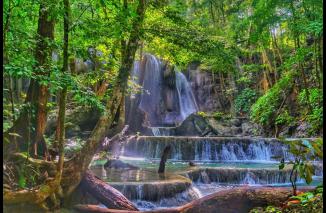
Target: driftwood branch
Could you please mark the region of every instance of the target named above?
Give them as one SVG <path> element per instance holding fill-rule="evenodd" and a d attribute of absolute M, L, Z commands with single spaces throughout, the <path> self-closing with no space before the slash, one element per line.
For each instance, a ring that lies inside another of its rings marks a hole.
<path fill-rule="evenodd" d="M 129 127 L 129 125 L 125 125 L 121 132 L 113 136 L 112 138 L 108 139 L 106 138 L 101 145 L 101 146 L 98 151 L 108 151 L 109 147 L 109 146 L 113 145 L 112 146 L 118 145 L 122 142 L 127 139 L 126 132 L 128 131 Z"/>
<path fill-rule="evenodd" d="M 89 170 L 88 170 L 85 175 L 81 182 L 81 186 L 96 199 L 100 202 L 106 206 L 110 208 L 125 210 L 138 210 L 131 201 L 130 201 L 121 193 L 117 190 L 110 186 L 105 182 L 98 178 Z"/>

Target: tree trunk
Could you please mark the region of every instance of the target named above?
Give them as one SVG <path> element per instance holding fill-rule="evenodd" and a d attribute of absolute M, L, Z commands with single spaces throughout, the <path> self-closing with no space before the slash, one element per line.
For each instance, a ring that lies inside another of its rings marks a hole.
<path fill-rule="evenodd" d="M 127 80 L 129 76 L 133 63 L 135 55 L 138 45 L 140 36 L 140 32 L 144 17 L 145 11 L 145 0 L 139 0 L 136 12 L 138 16 L 133 23 L 129 41 L 126 45 L 126 47 L 123 51 L 121 62 L 121 67 L 119 71 L 118 80 L 113 90 L 113 94 L 107 103 L 105 113 L 101 116 L 94 129 L 90 137 L 80 152 L 71 160 L 66 163 L 63 174 L 63 180 L 62 184 L 63 190 L 66 196 L 67 196 L 77 187 L 88 168 L 93 156 L 96 152 L 99 145 L 102 141 L 105 135 L 105 132 L 112 126 L 115 116 L 123 102 L 124 96 L 124 92 L 126 88 L 127 84 Z"/>
<path fill-rule="evenodd" d="M 130 213 L 134 212 L 145 213 L 215 213 L 246 213 L 253 208 L 258 207 L 265 207 L 269 205 L 280 206 L 292 195 L 291 192 L 292 192 L 290 188 L 280 187 L 239 187 L 237 188 L 231 189 L 217 192 L 198 199 L 179 207 L 170 208 L 153 210 L 145 211 L 130 211 L 100 208 L 100 207 L 93 205 L 76 205 L 75 208 L 78 212 L 109 213 Z M 314 189 L 311 187 L 305 187 L 300 189 L 303 191 L 309 191 Z"/>
<path fill-rule="evenodd" d="M 58 123 L 57 127 L 59 138 L 58 144 L 59 152 L 59 159 L 57 167 L 57 177 L 59 182 L 61 181 L 63 168 L 64 160 L 64 150 L 65 130 L 64 126 L 65 122 L 66 98 L 67 98 L 67 85 L 64 85 L 64 86 L 61 92 L 59 102 L 59 110 Z M 63 57 L 63 65 L 62 70 L 63 74 L 68 71 L 68 58 L 69 32 L 70 10 L 70 5 L 69 0 L 63 0 L 64 6 L 64 36 Z"/>
<path fill-rule="evenodd" d="M 323 40 L 322 37 L 317 40 L 319 41 L 317 46 L 318 48 L 318 52 L 319 70 L 320 74 L 319 74 L 321 77 L 320 81 L 321 85 L 320 83 L 320 88 L 323 88 L 323 61 L 322 48 L 322 44 Z"/>
<path fill-rule="evenodd" d="M 51 60 L 52 46 L 51 42 L 54 40 L 54 31 L 55 21 L 51 9 L 53 9 L 54 5 L 49 5 L 44 2 L 41 2 L 39 11 L 37 43 L 36 45 L 35 58 L 37 62 L 35 69 L 39 69 L 34 73 L 40 78 L 48 76 L 50 72 L 49 60 Z M 37 156 L 37 148 L 40 143 L 44 149 L 39 153 L 46 157 L 48 156 L 46 145 L 43 136 L 45 129 L 47 118 L 47 103 L 49 95 L 48 86 L 40 83 L 32 78 L 28 91 L 25 103 L 30 103 L 32 107 L 35 107 L 36 111 L 36 118 L 33 120 L 32 125 L 35 129 L 32 139 L 33 147 L 33 154 Z M 25 140 L 28 136 L 28 129 L 31 128 L 26 122 L 28 115 L 28 110 L 23 110 L 11 129 L 4 133 L 4 138 L 9 141 L 13 140 L 13 136 L 9 134 L 14 132 L 20 135 L 19 142 L 23 150 L 26 142 Z M 9 146 L 5 149 L 13 148 Z"/>
<path fill-rule="evenodd" d="M 90 171 L 88 170 L 85 175 L 81 182 L 81 187 L 83 188 L 101 203 L 108 207 L 109 208 L 125 210 L 138 210 L 134 205 L 134 204 L 127 199 L 122 193 L 110 186 L 108 184 L 97 177 Z"/>
<path fill-rule="evenodd" d="M 112 96 L 107 102 L 105 111 L 99 119 L 96 125 L 87 141 L 80 151 L 70 160 L 66 162 L 63 171 L 61 182 L 62 191 L 65 196 L 69 196 L 73 190 L 77 187 L 85 174 L 99 145 L 102 141 L 107 131 L 113 124 L 116 115 L 122 104 L 123 104 L 124 94 L 127 84 L 127 80 L 129 76 L 133 63 L 141 32 L 140 32 L 144 17 L 145 9 L 145 0 L 139 0 L 139 3 L 137 7 L 137 12 L 138 16 L 133 23 L 129 41 L 122 57 L 122 65 L 119 71 L 118 80 L 114 87 Z M 58 182 L 56 177 L 55 180 L 44 184 L 42 190 L 33 191 L 32 195 L 35 197 L 42 196 L 42 198 L 36 200 L 32 197 L 30 198 L 26 197 L 31 193 L 28 191 L 19 191 L 17 192 L 22 200 L 18 199 L 17 202 L 26 202 L 31 203 L 42 202 L 56 191 L 58 187 L 56 187 Z M 28 95 L 26 100 L 31 100 L 29 99 L 33 94 L 34 89 L 33 84 L 36 82 L 31 82 L 30 90 L 30 94 Z M 15 197 L 13 200 L 11 195 L 7 194 L 8 199 L 4 199 L 5 203 L 11 202 L 11 201 L 15 202 Z"/>
<path fill-rule="evenodd" d="M 158 173 L 164 173 L 165 169 L 165 165 L 169 154 L 171 151 L 171 146 L 169 145 L 167 146 L 166 146 L 161 157 L 160 165 L 159 166 Z"/>

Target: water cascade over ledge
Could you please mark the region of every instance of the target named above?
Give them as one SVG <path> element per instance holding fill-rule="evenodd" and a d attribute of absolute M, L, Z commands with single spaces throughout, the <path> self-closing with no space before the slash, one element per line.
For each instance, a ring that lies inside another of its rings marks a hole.
<path fill-rule="evenodd" d="M 155 128 L 156 127 L 171 127 L 179 125 L 190 115 L 198 111 L 197 104 L 190 85 L 183 73 L 177 70 L 175 66 L 172 66 L 167 63 L 160 60 L 152 55 L 146 54 L 141 61 L 134 62 L 133 71 L 132 69 L 131 77 L 134 84 L 141 86 L 141 91 L 132 93 L 126 100 L 126 120 L 129 125 L 131 130 L 136 131 L 141 131 L 145 127 Z M 154 128 L 152 133 L 156 135 L 160 133 Z"/>
<path fill-rule="evenodd" d="M 291 168 L 287 167 L 282 170 L 278 169 L 281 157 L 287 162 L 294 159 L 287 144 L 276 138 L 247 137 L 240 137 L 237 133 L 225 134 L 208 122 L 207 118 L 197 114 L 199 105 L 201 110 L 208 108 L 203 105 L 210 105 L 204 100 L 206 96 L 198 97 L 198 93 L 193 94 L 192 85 L 195 80 L 199 80 L 200 73 L 196 72 L 187 79 L 185 75 L 167 62 L 163 61 L 152 55 L 146 53 L 140 61 L 135 61 L 131 74 L 132 89 L 125 101 L 125 120 L 129 128 L 130 137 L 121 143 L 112 145 L 111 151 L 120 150 L 119 159 L 113 159 L 129 165 L 128 169 L 124 167 L 104 168 L 91 168 L 95 173 L 127 197 L 141 210 L 151 210 L 160 208 L 181 206 L 189 202 L 215 192 L 242 186 L 291 186 Z M 318 185 L 322 180 L 323 164 L 314 160 L 313 184 Z M 157 173 L 162 153 L 167 146 L 171 146 L 171 151 L 168 157 L 164 174 Z M 232 121 L 237 128 L 244 129 L 242 121 Z M 304 179 L 298 178 L 298 184 L 305 185 Z M 202 87 L 205 85 L 206 80 L 196 86 Z M 210 87 L 205 87 L 209 91 Z"/>
<path fill-rule="evenodd" d="M 249 138 L 227 137 L 175 137 L 163 136 L 159 137 L 143 136 L 131 139 L 125 143 L 122 155 L 124 156 L 143 157 L 150 159 L 160 158 L 161 152 L 166 145 L 171 145 L 172 151 L 170 159 L 177 160 L 211 161 L 274 161 L 278 161 L 273 157 L 280 156 L 288 160 L 292 159 L 291 155 L 287 151 L 287 146 L 276 139 L 266 138 Z"/>

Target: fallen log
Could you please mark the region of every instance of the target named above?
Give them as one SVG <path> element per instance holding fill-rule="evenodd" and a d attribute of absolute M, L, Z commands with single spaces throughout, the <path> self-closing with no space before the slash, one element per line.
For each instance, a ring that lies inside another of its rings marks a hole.
<path fill-rule="evenodd" d="M 131 201 L 130 201 L 121 193 L 117 190 L 110 186 L 105 182 L 99 178 L 94 175 L 90 170 L 88 170 L 85 175 L 81 182 L 81 187 L 82 187 L 97 200 L 109 208 L 125 210 L 138 210 Z"/>
<path fill-rule="evenodd" d="M 77 205 L 74 207 L 77 211 L 82 212 L 105 213 L 175 213 L 246 213 L 250 210 L 256 207 L 264 207 L 268 205 L 272 205 L 279 206 L 283 204 L 292 194 L 292 188 L 286 187 L 250 187 L 246 186 L 218 192 L 206 196 L 179 207 L 162 209 L 153 210 L 147 211 L 131 211 L 110 209 L 102 208 L 98 206 L 94 205 Z M 306 191 L 313 190 L 313 187 L 300 187 L 299 191 Z"/>

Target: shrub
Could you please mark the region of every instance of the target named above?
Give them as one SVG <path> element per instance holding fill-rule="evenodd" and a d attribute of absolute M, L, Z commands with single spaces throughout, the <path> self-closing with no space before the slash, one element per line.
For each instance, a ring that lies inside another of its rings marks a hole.
<path fill-rule="evenodd" d="M 213 115 L 213 117 L 217 120 L 219 120 L 223 119 L 224 113 L 222 112 L 215 112 Z"/>
<path fill-rule="evenodd" d="M 258 207 L 251 210 L 250 209 L 250 213 L 279 213 L 283 212 L 288 213 L 309 212 L 318 213 L 322 213 L 323 211 L 323 187 L 322 185 L 317 187 L 316 188 L 313 192 L 306 192 L 301 194 L 297 196 L 292 196 L 285 206 L 282 207 L 284 208 L 273 206 L 267 206 L 266 208 Z M 297 201 L 298 202 L 293 202 L 293 201 Z"/>
<path fill-rule="evenodd" d="M 198 113 L 197 111 L 197 115 L 198 115 L 204 118 L 207 118 L 208 115 L 204 112 L 203 111 L 199 111 Z"/>
<path fill-rule="evenodd" d="M 306 109 L 306 111 L 303 111 L 304 115 L 306 119 L 311 125 L 310 133 L 312 134 L 317 132 L 322 128 L 323 122 L 323 104 L 322 106 L 323 100 L 323 92 L 321 89 L 317 88 L 312 88 L 310 89 L 305 89 L 300 92 L 298 98 L 299 102 L 302 107 Z M 307 108 L 307 106 L 309 106 L 312 108 Z"/>
<path fill-rule="evenodd" d="M 295 118 L 290 115 L 289 116 L 288 110 L 284 110 L 281 114 L 278 115 L 275 121 L 275 124 L 280 125 L 291 125 L 295 120 Z"/>
<path fill-rule="evenodd" d="M 213 114 L 213 118 L 217 120 L 230 119 L 232 118 L 232 115 L 228 113 L 220 112 L 214 112 Z"/>
<path fill-rule="evenodd" d="M 236 97 L 235 102 L 235 109 L 237 113 L 248 113 L 250 110 L 251 105 L 255 102 L 257 96 L 255 90 L 248 88 L 246 88 Z"/>
<path fill-rule="evenodd" d="M 278 169 L 283 169 L 286 163 L 292 166 L 290 178 L 291 183 L 293 190 L 293 194 L 296 195 L 297 186 L 296 183 L 299 176 L 305 180 L 308 185 L 312 182 L 312 177 L 315 173 L 313 165 L 312 166 L 311 161 L 318 160 L 323 160 L 323 140 L 320 138 L 313 141 L 309 141 L 305 139 L 293 140 L 288 141 L 284 139 L 284 141 L 289 147 L 289 152 L 294 156 L 294 160 L 290 160 L 289 162 L 285 162 L 284 158 L 282 158 Z"/>
<path fill-rule="evenodd" d="M 276 114 L 285 97 L 292 87 L 293 86 L 295 73 L 293 72 L 288 72 L 271 88 L 252 105 L 250 112 L 250 118 L 254 121 L 263 125 L 274 124 L 277 115 Z"/>

